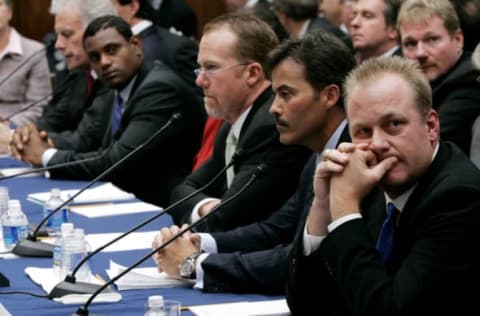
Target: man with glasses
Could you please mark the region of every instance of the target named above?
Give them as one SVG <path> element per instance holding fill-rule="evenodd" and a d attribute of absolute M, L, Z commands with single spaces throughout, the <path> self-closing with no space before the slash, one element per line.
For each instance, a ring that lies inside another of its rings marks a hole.
<path fill-rule="evenodd" d="M 207 183 L 217 174 L 234 158 L 233 166 L 209 187 L 172 210 L 171 214 L 176 224 L 190 223 L 206 215 L 216 206 L 239 191 L 249 180 L 259 165 L 266 163 L 265 173 L 234 201 L 222 206 L 218 213 L 211 216 L 203 223 L 196 228 L 201 231 L 223 231 L 264 219 L 273 211 L 279 208 L 283 203 L 295 190 L 300 172 L 309 154 L 307 149 L 297 146 L 285 146 L 280 143 L 274 120 L 269 111 L 273 98 L 270 82 L 266 79 L 263 66 L 268 54 L 278 43 L 276 36 L 267 24 L 254 16 L 242 13 L 232 13 L 215 18 L 205 26 L 203 36 L 200 42 L 198 60 L 200 68 L 196 70 L 197 78 L 196 82 L 203 90 L 205 108 L 209 115 L 225 121 L 216 136 L 212 157 L 172 191 L 171 203 L 178 201 Z"/>

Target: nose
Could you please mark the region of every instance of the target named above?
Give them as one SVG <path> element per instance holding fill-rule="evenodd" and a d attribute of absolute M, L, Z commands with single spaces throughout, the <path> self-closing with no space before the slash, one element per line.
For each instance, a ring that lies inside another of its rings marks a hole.
<path fill-rule="evenodd" d="M 65 48 L 65 42 L 62 37 L 63 36 L 57 36 L 56 40 L 55 41 L 55 48 L 63 51 Z"/>
<path fill-rule="evenodd" d="M 352 14 L 350 22 L 350 26 L 353 27 L 358 28 L 360 24 L 360 15 L 358 14 Z"/>
<path fill-rule="evenodd" d="M 204 75 L 203 71 L 201 71 L 196 74 L 196 79 L 195 81 L 196 85 L 202 88 L 205 88 L 207 86 L 208 82 L 208 81 Z"/>
<path fill-rule="evenodd" d="M 275 96 L 274 100 L 269 110 L 269 113 L 277 117 L 280 116 L 281 112 L 281 107 L 280 103 L 278 96 Z"/>
<path fill-rule="evenodd" d="M 427 55 L 427 50 L 425 46 L 422 42 L 418 42 L 415 48 L 415 56 L 418 58 L 426 57 Z"/>
<path fill-rule="evenodd" d="M 371 150 L 373 150 L 375 153 L 380 154 L 388 150 L 389 146 L 390 146 L 383 132 L 379 131 L 374 131 L 372 134 L 369 145 Z"/>
<path fill-rule="evenodd" d="M 102 68 L 108 68 L 111 64 L 112 62 L 110 57 L 106 54 L 101 54 L 100 57 L 100 64 Z"/>

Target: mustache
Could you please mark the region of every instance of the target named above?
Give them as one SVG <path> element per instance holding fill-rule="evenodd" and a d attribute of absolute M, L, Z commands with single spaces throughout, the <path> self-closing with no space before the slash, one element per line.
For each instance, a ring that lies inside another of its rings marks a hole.
<path fill-rule="evenodd" d="M 275 117 L 275 121 L 277 125 L 288 126 L 288 122 L 287 122 L 284 120 L 278 117 Z"/>

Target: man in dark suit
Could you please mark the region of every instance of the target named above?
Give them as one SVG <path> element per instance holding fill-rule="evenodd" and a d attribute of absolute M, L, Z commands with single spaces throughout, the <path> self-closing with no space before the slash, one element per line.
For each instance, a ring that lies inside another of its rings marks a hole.
<path fill-rule="evenodd" d="M 463 51 L 464 38 L 458 17 L 452 4 L 447 0 L 440 0 L 436 2 L 414 0 L 416 1 L 406 1 L 402 6 L 398 19 L 398 23 L 402 41 L 402 49 L 404 57 L 414 60 L 418 63 L 430 82 L 433 92 L 433 107 L 438 111 L 440 119 L 440 137 L 444 140 L 452 141 L 470 156 L 470 147 L 472 136 L 471 130 L 474 120 L 480 113 L 480 84 L 477 79 L 480 75 L 480 71 L 473 66 L 471 59 L 471 53 Z"/>
<path fill-rule="evenodd" d="M 180 119 L 174 122 L 159 135 L 144 149 L 105 179 L 112 182 L 124 190 L 132 192 L 140 199 L 166 206 L 171 189 L 190 173 L 193 156 L 198 149 L 204 121 L 202 108 L 187 85 L 166 66 L 158 62 L 153 67 L 143 62 L 142 51 L 139 38 L 132 35 L 129 25 L 120 17 L 106 16 L 95 19 L 87 28 L 84 35 L 84 46 L 92 66 L 105 83 L 114 90 L 110 94 L 109 102 L 103 105 L 108 108 L 109 115 L 104 117 L 105 132 L 102 147 L 95 151 L 86 153 L 80 153 L 70 150 L 57 150 L 38 137 L 32 137 L 19 154 L 26 161 L 36 166 L 43 164 L 49 166 L 91 157 L 99 158 L 80 164 L 54 170 L 49 174 L 54 178 L 77 179 L 92 179 L 143 143 L 177 113 L 181 115 Z"/>
<path fill-rule="evenodd" d="M 212 157 L 173 190 L 171 198 L 172 203 L 181 199 L 210 181 L 235 157 L 232 168 L 206 189 L 170 211 L 176 225 L 193 221 L 208 214 L 214 207 L 240 190 L 248 181 L 259 165 L 267 163 L 265 174 L 256 181 L 241 195 L 230 203 L 220 206 L 221 212 L 211 216 L 197 228 L 201 231 L 223 231 L 264 219 L 273 211 L 279 208 L 295 190 L 301 169 L 309 154 L 308 150 L 299 146 L 285 146 L 279 142 L 274 120 L 268 112 L 273 99 L 270 83 L 266 78 L 263 69 L 268 52 L 276 46 L 277 40 L 271 28 L 264 22 L 250 14 L 234 13 L 218 17 L 206 24 L 200 44 L 198 60 L 200 67 L 197 72 L 197 84 L 203 88 L 205 106 L 209 115 L 225 120 L 217 135 Z M 236 142 L 236 150 L 232 146 L 226 142 Z M 242 151 L 237 155 L 232 155 L 235 151 Z"/>
<path fill-rule="evenodd" d="M 291 244 L 301 218 L 306 216 L 312 197 L 313 176 L 317 162 L 321 160 L 321 152 L 326 148 L 335 148 L 338 143 L 349 140 L 342 100 L 342 82 L 355 64 L 352 53 L 340 40 L 325 32 L 318 31 L 301 39 L 292 39 L 279 46 L 271 53 L 267 68 L 272 78 L 272 84 L 276 97 L 270 109 L 276 120 L 281 142 L 285 144 L 296 144 L 305 146 L 314 151 L 304 168 L 295 194 L 266 220 L 224 232 L 208 234 L 199 234 L 202 253 L 195 263 L 196 287 L 209 292 L 258 292 L 272 294 L 284 294 L 288 263 L 288 254 L 291 248 Z M 189 238 L 185 238 L 173 243 L 155 256 L 159 269 L 178 277 L 178 267 L 183 259 L 199 251 L 196 234 L 190 234 Z M 163 229 L 154 242 L 154 247 L 170 237 L 178 228 Z"/>
<path fill-rule="evenodd" d="M 166 29 L 155 24 L 158 19 L 155 11 L 147 0 L 111 0 L 119 15 L 129 23 L 132 28 L 132 32 L 141 38 L 145 61 L 151 61 L 158 59 L 171 68 L 183 79 L 196 90 L 198 89 L 195 84 L 195 76 L 194 71 L 198 66 L 196 61 L 198 52 L 198 46 L 192 39 L 172 33 Z"/>
<path fill-rule="evenodd" d="M 157 12 L 159 18 L 157 23 L 161 26 L 167 29 L 174 29 L 180 32 L 185 36 L 194 39 L 197 35 L 197 17 L 195 13 L 185 0 L 150 0 Z"/>
<path fill-rule="evenodd" d="M 432 106 L 431 90 L 428 81 L 413 62 L 399 57 L 387 57 L 367 60 L 355 69 L 345 82 L 345 105 L 352 143 L 341 144 L 337 150 L 330 150 L 324 154 L 325 161 L 317 166 L 314 183 L 314 198 L 304 227 L 297 236 L 291 254 L 287 299 L 293 315 L 305 315 L 314 310 L 321 310 L 322 315 L 454 315 L 478 314 L 477 294 L 470 289 L 479 282 L 478 232 L 480 228 L 480 172 L 455 144 L 439 141 L 439 118 Z"/>

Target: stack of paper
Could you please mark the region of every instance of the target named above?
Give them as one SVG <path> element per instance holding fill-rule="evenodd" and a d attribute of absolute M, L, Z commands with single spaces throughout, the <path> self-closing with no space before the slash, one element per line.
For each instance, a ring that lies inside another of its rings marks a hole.
<path fill-rule="evenodd" d="M 137 289 L 160 288 L 180 286 L 191 286 L 193 283 L 189 281 L 177 279 L 169 277 L 164 273 L 159 273 L 156 267 L 149 267 L 147 268 L 137 268 L 132 270 L 115 282 L 115 284 L 119 290 Z M 126 270 L 126 267 L 120 265 L 110 260 L 110 267 L 106 271 L 108 275 L 111 279 Z"/>
<path fill-rule="evenodd" d="M 220 304 L 201 305 L 195 306 L 190 306 L 189 310 L 197 316 L 222 316 L 226 315 L 233 316 L 286 316 L 291 314 L 285 299 L 281 299 L 279 300 L 249 302 L 243 302 Z"/>
<path fill-rule="evenodd" d="M 52 268 L 25 267 L 25 273 L 31 278 L 33 282 L 41 286 L 46 293 L 50 293 L 55 286 L 59 283 L 58 279 L 58 275 L 54 273 Z M 83 304 L 90 298 L 91 294 L 70 294 L 59 298 L 55 298 L 54 300 L 64 304 Z M 120 293 L 116 292 L 101 292 L 94 300 L 93 302 L 115 302 L 120 301 L 122 297 Z M 101 284 L 103 283 L 91 274 L 87 282 L 95 284 Z"/>
<path fill-rule="evenodd" d="M 72 204 L 98 203 L 125 200 L 130 200 L 136 198 L 133 194 L 120 190 L 119 188 L 110 183 L 106 183 L 96 187 L 92 189 L 87 189 L 73 200 Z M 28 194 L 27 199 L 32 202 L 43 205 L 46 200 L 50 198 L 50 192 L 38 192 Z M 62 199 L 66 200 L 78 192 L 80 190 L 62 190 L 61 195 Z"/>
<path fill-rule="evenodd" d="M 163 209 L 155 205 L 143 202 L 129 202 L 127 203 L 107 203 L 82 205 L 78 205 L 70 207 L 71 211 L 80 215 L 91 218 L 113 216 L 117 216 L 129 214 L 133 214 L 145 212 L 157 212 Z"/>

